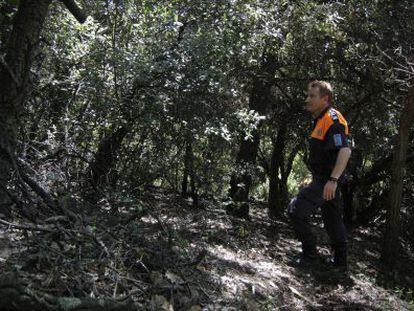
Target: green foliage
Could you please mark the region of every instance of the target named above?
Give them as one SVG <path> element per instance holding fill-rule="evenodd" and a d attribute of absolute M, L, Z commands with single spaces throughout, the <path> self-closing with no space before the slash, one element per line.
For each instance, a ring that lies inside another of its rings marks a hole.
<path fill-rule="evenodd" d="M 304 162 L 303 161 L 303 156 L 299 154 L 295 156 L 293 163 L 293 167 L 292 174 L 289 175 L 288 182 L 288 189 L 291 196 L 294 196 L 299 192 L 301 184 L 305 182 L 310 179 L 310 174 Z"/>
<path fill-rule="evenodd" d="M 397 297 L 408 302 L 411 307 L 414 307 L 414 290 L 411 288 L 400 287 L 396 287 L 393 291 Z"/>
<path fill-rule="evenodd" d="M 81 25 L 56 1 L 51 7 L 51 13 L 42 35 L 42 44 L 36 59 L 32 77 L 33 85 L 27 105 L 21 138 L 23 148 L 33 162 L 63 148 L 70 156 L 55 165 L 63 177 L 53 184 L 66 189 L 81 188 L 102 141 L 123 127 L 128 133 L 122 138 L 114 160 L 105 177 L 107 189 L 127 188 L 138 189 L 151 183 L 180 190 L 185 168 L 184 162 L 186 145 L 191 144 L 195 185 L 199 194 L 222 196 L 227 194 L 231 175 L 236 172 L 249 174 L 253 177 L 252 195 L 264 200 L 269 192 L 270 163 L 278 134 L 286 130 L 277 177 L 293 196 L 308 173 L 304 163 L 307 137 L 311 126 L 311 118 L 303 111 L 304 91 L 309 80 L 321 78 L 334 82 L 334 104 L 343 112 L 349 122 L 355 146 L 352 173 L 356 179 L 369 172 L 378 160 L 391 153 L 399 115 L 406 87 L 400 82 L 407 80 L 407 74 L 395 69 L 398 63 L 403 63 L 413 41 L 412 5 L 410 1 L 354 1 L 340 2 L 302 1 L 184 1 L 127 0 L 120 2 L 83 1 L 82 5 L 92 15 Z M 237 152 L 241 139 L 252 139 L 253 131 L 259 128 L 260 139 L 259 153 L 255 164 L 237 165 Z M 262 113 L 248 109 L 254 83 L 261 80 L 271 79 L 266 113 Z M 385 182 L 365 187 L 358 200 L 377 195 L 389 184 Z M 272 56 L 277 66 L 268 78 L 263 65 Z"/>

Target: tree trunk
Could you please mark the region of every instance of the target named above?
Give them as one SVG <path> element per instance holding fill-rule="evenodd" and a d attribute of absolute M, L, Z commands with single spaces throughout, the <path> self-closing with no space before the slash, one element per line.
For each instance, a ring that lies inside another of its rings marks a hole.
<path fill-rule="evenodd" d="M 273 142 L 273 149 L 270 166 L 269 179 L 269 195 L 268 199 L 269 217 L 273 218 L 277 218 L 282 216 L 285 209 L 286 201 L 286 188 L 287 187 L 283 186 L 282 171 L 284 170 L 284 159 L 285 145 L 286 133 L 287 127 L 285 122 L 280 127 L 278 132 L 277 137 Z"/>
<path fill-rule="evenodd" d="M 198 207 L 198 198 L 195 179 L 194 162 L 194 158 L 191 140 L 186 142 L 186 147 L 184 159 L 184 169 L 182 183 L 182 190 L 181 194 L 183 198 L 191 197 L 193 201 L 193 206 Z M 190 192 L 189 189 L 189 185 L 188 181 L 190 181 Z"/>
<path fill-rule="evenodd" d="M 348 183 L 346 183 L 341 187 L 341 192 L 343 197 L 344 211 L 344 221 L 345 225 L 349 227 L 349 226 L 353 224 L 355 216 L 355 209 L 353 203 L 354 191 L 354 187 Z"/>
<path fill-rule="evenodd" d="M 372 200 L 369 206 L 365 207 L 361 211 L 357 212 L 356 211 L 354 223 L 356 225 L 367 226 L 375 217 L 379 215 L 381 211 L 386 209 L 386 202 L 390 192 L 386 189 L 384 189 L 377 195 L 373 196 Z"/>
<path fill-rule="evenodd" d="M 253 140 L 242 141 L 237 158 L 237 162 L 242 166 L 242 173 L 236 174 L 231 177 L 229 194 L 234 203 L 227 206 L 227 211 L 231 214 L 237 217 L 245 218 L 249 218 L 249 194 L 252 182 L 252 178 L 248 170 L 248 164 L 254 164 L 257 154 L 260 139 L 257 129 L 253 134 Z"/>
<path fill-rule="evenodd" d="M 99 192 L 100 187 L 108 184 L 108 175 L 115 165 L 117 160 L 117 157 L 123 141 L 128 131 L 127 127 L 120 127 L 108 137 L 104 137 L 100 142 L 94 160 L 90 165 L 87 171 L 89 175 L 86 184 L 84 185 L 83 196 L 89 203 L 94 204 L 98 201 L 101 196 Z"/>
<path fill-rule="evenodd" d="M 399 243 L 400 207 L 402 198 L 403 181 L 405 170 L 404 168 L 406 160 L 409 141 L 409 135 L 410 127 L 414 119 L 414 87 L 411 87 L 408 92 L 408 96 L 404 107 L 401 116 L 398 139 L 393 157 L 390 195 L 387 213 L 386 227 L 384 237 L 381 259 L 384 264 L 390 268 L 393 268 L 398 257 L 400 244 Z"/>
<path fill-rule="evenodd" d="M 104 180 L 108 173 L 114 166 L 116 162 L 117 156 L 121 147 L 123 140 L 128 132 L 128 129 L 125 127 L 120 127 L 108 137 L 104 137 L 101 141 L 98 147 L 94 161 L 91 164 L 89 169 L 91 178 L 91 182 L 94 188 L 96 188 L 105 183 Z"/>
<path fill-rule="evenodd" d="M 183 174 L 181 191 L 181 195 L 184 199 L 188 197 L 188 180 L 190 173 L 191 160 L 192 156 L 191 144 L 187 141 L 185 145 L 184 166 Z"/>
<path fill-rule="evenodd" d="M 360 191 L 358 191 L 358 187 L 355 182 L 355 180 L 359 180 L 359 173 L 358 168 L 362 167 L 363 161 L 362 150 L 358 148 L 354 148 L 352 151 L 352 157 L 348 165 L 347 172 L 347 177 L 345 182 L 341 188 L 341 192 L 343 197 L 344 211 L 344 221 L 345 225 L 349 228 L 355 223 L 357 209 L 359 202 L 356 196 Z"/>
<path fill-rule="evenodd" d="M 191 188 L 190 195 L 193 201 L 193 205 L 194 207 L 198 207 L 198 197 L 196 183 L 196 175 L 194 169 L 193 162 L 192 160 L 191 167 L 190 180 L 190 184 Z"/>
<path fill-rule="evenodd" d="M 244 139 L 246 133 L 242 133 L 242 139 L 236 161 L 242 168 L 242 172 L 235 173 L 231 178 L 229 195 L 234 203 L 228 205 L 227 211 L 234 216 L 245 218 L 249 218 L 249 195 L 252 182 L 252 177 L 247 168 L 255 163 L 260 142 L 260 136 L 259 131 L 261 123 L 259 123 L 258 128 L 253 131 L 252 139 Z M 257 112 L 261 115 L 265 115 L 268 107 L 272 99 L 271 90 L 274 74 L 277 68 L 277 59 L 272 55 L 265 54 L 263 60 L 260 74 L 256 76 L 254 80 L 249 102 L 249 109 Z"/>
<path fill-rule="evenodd" d="M 28 0 L 21 1 L 17 12 L 13 21 L 13 28 L 6 50 L 5 56 L 0 65 L 0 176 L 0 213 L 9 214 L 10 200 L 7 190 L 7 184 L 11 177 L 15 164 L 15 158 L 17 134 L 17 129 L 23 108 L 32 60 L 33 51 L 38 42 L 43 23 L 46 17 L 51 0 Z"/>

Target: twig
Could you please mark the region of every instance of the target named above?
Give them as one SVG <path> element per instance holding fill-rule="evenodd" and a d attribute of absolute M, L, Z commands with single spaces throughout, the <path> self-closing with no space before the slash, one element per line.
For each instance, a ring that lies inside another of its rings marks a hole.
<path fill-rule="evenodd" d="M 17 229 L 19 229 L 31 231 L 48 232 L 51 233 L 55 232 L 55 230 L 36 225 L 21 225 L 8 222 L 2 219 L 0 219 L 0 224 Z"/>
<path fill-rule="evenodd" d="M 199 286 L 198 287 L 203 293 L 207 298 L 207 299 L 211 299 L 210 295 L 209 295 L 203 287 Z"/>
<path fill-rule="evenodd" d="M 114 289 L 113 294 L 113 298 L 116 298 L 118 290 L 119 279 L 119 275 L 118 275 L 116 280 Z"/>
<path fill-rule="evenodd" d="M 108 257 L 109 258 L 111 258 L 111 255 L 107 247 L 104 243 L 98 236 L 94 235 L 88 233 L 88 235 L 92 237 L 95 241 L 95 242 L 101 246 Z"/>
<path fill-rule="evenodd" d="M 180 267 L 189 266 L 196 266 L 202 262 L 208 253 L 209 252 L 205 249 L 202 249 L 199 253 L 195 258 L 195 259 L 190 262 L 186 263 L 180 265 Z"/>
<path fill-rule="evenodd" d="M 15 74 L 13 72 L 10 67 L 4 59 L 3 56 L 0 56 L 0 61 L 3 66 L 4 66 L 14 82 L 18 87 L 20 87 L 20 83 L 17 78 Z"/>
<path fill-rule="evenodd" d="M 144 290 L 141 286 L 141 284 L 146 284 L 143 282 L 126 276 L 122 276 L 120 272 L 116 269 L 112 267 L 108 266 L 107 268 L 110 270 L 111 270 L 116 273 L 117 273 L 118 277 L 123 279 L 127 281 L 129 281 L 135 284 L 135 285 L 142 293 L 146 293 L 145 288 Z"/>

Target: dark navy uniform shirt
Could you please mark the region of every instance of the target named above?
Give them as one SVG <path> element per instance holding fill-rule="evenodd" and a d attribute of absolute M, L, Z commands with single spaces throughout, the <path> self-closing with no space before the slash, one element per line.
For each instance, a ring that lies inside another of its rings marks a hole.
<path fill-rule="evenodd" d="M 325 179 L 327 180 L 330 176 L 335 165 L 339 150 L 344 147 L 349 147 L 348 137 L 349 131 L 347 122 L 340 112 L 331 107 L 327 107 L 313 122 L 314 124 L 310 139 L 310 146 L 309 165 L 314 178 Z"/>

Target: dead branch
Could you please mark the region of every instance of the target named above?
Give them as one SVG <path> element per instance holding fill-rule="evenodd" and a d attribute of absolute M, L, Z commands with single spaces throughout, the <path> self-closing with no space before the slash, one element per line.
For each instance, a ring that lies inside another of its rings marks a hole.
<path fill-rule="evenodd" d="M 118 298 L 103 298 L 97 299 L 86 297 L 82 298 L 70 297 L 57 297 L 29 287 L 25 286 L 16 271 L 9 273 L 5 273 L 0 276 L 0 296 L 1 306 L 3 310 L 29 310 L 40 311 L 55 310 L 59 311 L 101 310 L 113 311 L 130 310 L 138 310 L 141 306 L 129 298 L 122 297 Z"/>
<path fill-rule="evenodd" d="M 8 222 L 2 219 L 0 219 L 0 224 L 5 225 L 5 226 L 17 229 L 32 231 L 47 232 L 52 233 L 50 232 L 55 232 L 55 230 L 34 224 L 32 225 L 21 225 L 13 223 Z"/>

